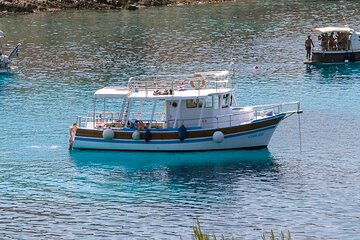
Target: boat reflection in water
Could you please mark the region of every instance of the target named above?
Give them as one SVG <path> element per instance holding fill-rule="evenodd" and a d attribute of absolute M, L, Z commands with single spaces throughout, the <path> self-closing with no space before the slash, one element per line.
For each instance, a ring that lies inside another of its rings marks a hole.
<path fill-rule="evenodd" d="M 360 73 L 359 66 L 360 68 L 360 62 L 353 62 L 355 63 L 339 64 L 325 64 L 319 65 L 321 64 L 306 65 L 306 73 L 310 76 L 314 78 L 314 81 L 322 83 L 333 83 L 340 84 L 356 83 L 357 81 L 352 77 L 355 75 Z"/>
<path fill-rule="evenodd" d="M 86 151 L 80 150 L 75 150 L 70 152 L 70 156 L 74 161 L 78 169 L 96 169 L 98 168 L 111 170 L 116 169 L 122 169 L 126 171 L 150 171 L 158 169 L 165 169 L 171 171 L 177 169 L 200 169 L 212 169 L 225 168 L 250 171 L 269 171 L 273 166 L 273 157 L 267 148 L 252 151 L 244 150 L 213 151 L 209 152 L 177 152 L 173 153 L 159 152 L 148 153 L 130 152 L 114 152 L 90 150 Z"/>
<path fill-rule="evenodd" d="M 226 211 L 229 215 L 229 208 L 223 208 L 224 204 L 236 210 L 242 209 L 253 201 L 249 192 L 257 192 L 264 188 L 264 184 L 276 184 L 278 177 L 277 165 L 269 151 L 265 149 L 251 151 L 247 150 L 236 150 L 205 152 L 182 153 L 170 153 L 156 152 L 150 153 L 84 150 L 74 150 L 69 153 L 74 162 L 75 170 L 72 174 L 73 182 L 77 185 L 76 194 L 86 201 L 105 202 L 111 207 L 112 211 L 120 215 L 126 216 L 125 225 L 129 218 L 138 219 L 142 212 L 146 215 L 145 220 L 154 217 L 166 218 L 170 221 L 177 221 L 184 218 L 184 214 L 191 219 L 191 225 L 195 216 L 206 220 L 210 211 Z"/>

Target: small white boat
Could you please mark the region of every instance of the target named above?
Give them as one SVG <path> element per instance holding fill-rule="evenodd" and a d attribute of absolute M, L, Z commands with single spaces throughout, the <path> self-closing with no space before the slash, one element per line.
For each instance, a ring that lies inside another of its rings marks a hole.
<path fill-rule="evenodd" d="M 299 102 L 291 102 L 267 105 L 242 107 L 237 105 L 234 88 L 235 84 L 228 71 L 210 71 L 184 75 L 167 75 L 131 77 L 125 87 L 106 87 L 95 91 L 93 111 L 85 116 L 79 116 L 70 129 L 69 149 L 86 149 L 146 151 L 198 151 L 236 149 L 255 149 L 264 148 L 268 145 L 273 133 L 281 120 L 295 113 L 302 113 Z M 102 111 L 96 111 L 100 107 Z"/>
<path fill-rule="evenodd" d="M 17 67 L 11 66 L 11 65 L 13 58 L 15 58 L 18 54 L 19 49 L 21 45 L 22 44 L 18 43 L 11 52 L 7 55 L 3 54 L 0 50 L 0 74 L 5 73 L 10 73 Z M 0 38 L 2 38 L 5 36 L 4 32 L 0 31 Z"/>
<path fill-rule="evenodd" d="M 320 34 L 318 38 L 320 49 L 314 49 L 312 52 L 312 56 L 311 60 L 303 62 L 307 64 L 330 63 L 341 63 L 356 62 L 360 61 L 360 33 L 355 31 L 347 26 L 344 27 L 333 27 L 313 28 L 312 31 Z"/>

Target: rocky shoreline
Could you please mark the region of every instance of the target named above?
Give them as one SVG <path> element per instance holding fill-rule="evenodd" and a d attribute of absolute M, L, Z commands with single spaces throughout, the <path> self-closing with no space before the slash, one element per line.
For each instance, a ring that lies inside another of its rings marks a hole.
<path fill-rule="evenodd" d="M 223 2 L 227 0 L 206 0 L 202 1 L 196 0 L 4 0 L 0 2 L 0 13 L 4 14 L 15 13 L 32 13 L 48 11 L 55 11 L 67 9 L 93 9 L 98 10 L 115 9 L 119 9 L 136 10 L 140 8 L 152 6 L 167 6 L 180 5 L 199 4 L 213 2 Z"/>

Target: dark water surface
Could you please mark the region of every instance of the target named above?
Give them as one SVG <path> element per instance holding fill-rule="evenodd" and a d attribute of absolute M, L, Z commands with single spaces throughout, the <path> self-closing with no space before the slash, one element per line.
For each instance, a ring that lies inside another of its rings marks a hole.
<path fill-rule="evenodd" d="M 239 239 L 257 239 L 272 229 L 277 233 L 290 230 L 295 239 L 359 239 L 360 219 L 360 129 L 360 64 L 334 65 L 320 67 L 303 65 L 305 57 L 304 42 L 313 25 L 347 24 L 360 31 L 359 1 L 263 1 L 250 1 L 194 6 L 154 8 L 137 11 L 71 11 L 0 17 L 0 29 L 8 35 L 1 43 L 5 52 L 19 41 L 23 44 L 17 63 L 17 74 L 0 76 L 0 112 L 1 116 L 0 159 L 0 239 L 181 239 L 191 239 L 191 229 L 198 217 L 207 232 Z M 305 112 L 301 117 L 302 135 L 302 152 L 300 152 L 297 116 L 286 119 L 276 131 L 268 149 L 257 151 L 234 151 L 203 153 L 131 153 L 87 151 L 76 151 L 69 153 L 67 149 L 68 127 L 77 117 L 92 109 L 92 95 L 97 88 L 125 82 L 129 76 L 141 74 L 174 73 L 227 69 L 231 60 L 235 60 L 238 98 L 242 104 L 263 104 L 299 100 Z"/>

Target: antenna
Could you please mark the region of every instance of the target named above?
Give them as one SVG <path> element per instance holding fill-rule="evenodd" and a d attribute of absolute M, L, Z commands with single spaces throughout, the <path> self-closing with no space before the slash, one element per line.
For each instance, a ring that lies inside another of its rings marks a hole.
<path fill-rule="evenodd" d="M 229 73 L 230 71 L 231 86 L 233 88 L 235 88 L 236 83 L 235 82 L 235 62 L 233 59 L 230 63 L 230 69 Z"/>
<path fill-rule="evenodd" d="M 236 84 L 235 79 L 235 61 L 234 59 L 230 61 L 230 70 L 229 68 L 230 75 L 229 73 L 230 77 L 232 92 L 231 101 L 234 100 L 234 106 L 235 106 L 239 105 L 237 104 L 235 88 Z"/>
<path fill-rule="evenodd" d="M 301 124 L 300 115 L 298 112 L 298 123 L 299 137 L 300 151 L 301 153 L 302 151 L 302 143 L 301 128 Z"/>

